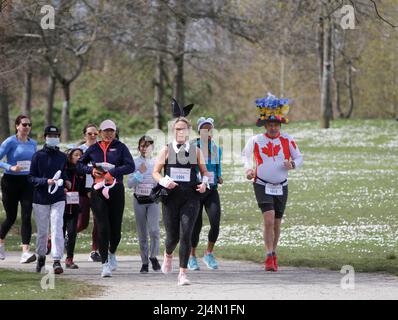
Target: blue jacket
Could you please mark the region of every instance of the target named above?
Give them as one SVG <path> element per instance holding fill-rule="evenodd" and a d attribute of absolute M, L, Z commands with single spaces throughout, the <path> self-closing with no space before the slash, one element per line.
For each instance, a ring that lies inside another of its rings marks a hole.
<path fill-rule="evenodd" d="M 130 152 L 126 145 L 118 140 L 113 140 L 108 147 L 105 153 L 100 146 L 99 142 L 89 147 L 80 159 L 77 164 L 77 169 L 80 174 L 92 174 L 93 167 L 87 165 L 91 162 L 94 166 L 96 164 L 94 163 L 107 162 L 116 166 L 108 172 L 116 179 L 118 183 L 123 183 L 123 176 L 135 172 L 135 166 L 134 161 Z"/>
<path fill-rule="evenodd" d="M 57 148 L 51 148 L 44 144 L 44 147 L 33 155 L 28 179 L 30 183 L 32 183 L 34 187 L 33 196 L 33 203 L 37 204 L 48 205 L 61 201 L 65 201 L 64 186 L 59 187 L 56 193 L 52 194 L 48 193 L 48 179 L 52 179 L 57 171 L 61 170 L 62 174 L 61 177 L 64 181 L 68 180 L 66 173 L 66 167 L 67 159 L 66 155 Z"/>

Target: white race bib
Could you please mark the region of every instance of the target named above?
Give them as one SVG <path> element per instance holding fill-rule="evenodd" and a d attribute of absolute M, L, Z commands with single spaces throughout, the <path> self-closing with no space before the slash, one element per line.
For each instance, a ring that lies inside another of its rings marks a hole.
<path fill-rule="evenodd" d="M 17 161 L 17 166 L 18 166 L 22 167 L 22 171 L 30 171 L 31 161 L 27 161 L 27 160 L 25 161 Z"/>
<path fill-rule="evenodd" d="M 177 181 L 184 182 L 188 182 L 190 181 L 191 169 L 189 168 L 172 168 L 174 167 L 170 168 L 170 175 L 172 180 Z"/>
<path fill-rule="evenodd" d="M 77 192 L 67 192 L 66 195 L 66 203 L 69 204 L 79 204 L 79 193 Z"/>
<path fill-rule="evenodd" d="M 283 195 L 283 188 L 281 184 L 274 185 L 274 184 L 267 183 L 266 185 L 265 192 L 266 194 L 271 195 L 277 196 L 279 195 Z"/>
<path fill-rule="evenodd" d="M 135 194 L 142 196 L 149 196 L 151 192 L 154 185 L 151 183 L 139 183 L 135 188 Z"/>

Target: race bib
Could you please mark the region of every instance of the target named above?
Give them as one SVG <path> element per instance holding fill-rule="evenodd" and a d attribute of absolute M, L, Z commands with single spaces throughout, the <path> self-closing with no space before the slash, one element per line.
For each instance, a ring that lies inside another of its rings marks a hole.
<path fill-rule="evenodd" d="M 31 161 L 17 161 L 17 166 L 18 166 L 22 167 L 22 171 L 30 171 Z"/>
<path fill-rule="evenodd" d="M 282 195 L 283 195 L 283 188 L 281 184 L 277 184 L 277 185 L 267 183 L 266 185 L 265 192 L 266 194 L 275 196 Z"/>
<path fill-rule="evenodd" d="M 151 183 L 139 183 L 135 188 L 135 194 L 138 195 L 145 196 L 149 196 L 151 192 L 154 185 Z"/>
<path fill-rule="evenodd" d="M 79 204 L 79 193 L 77 192 L 67 192 L 66 195 L 66 203 L 69 204 Z"/>
<path fill-rule="evenodd" d="M 172 180 L 176 181 L 185 182 L 189 182 L 190 180 L 191 169 L 189 168 L 170 168 L 170 175 Z"/>

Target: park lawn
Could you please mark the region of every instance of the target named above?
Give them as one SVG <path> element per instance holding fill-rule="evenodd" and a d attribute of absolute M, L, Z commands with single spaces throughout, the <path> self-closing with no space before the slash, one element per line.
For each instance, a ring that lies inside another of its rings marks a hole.
<path fill-rule="evenodd" d="M 282 128 L 295 138 L 304 156 L 304 166 L 299 170 L 290 172 L 289 185 L 289 198 L 282 227 L 282 233 L 278 250 L 280 266 L 298 266 L 317 267 L 339 270 L 345 265 L 352 265 L 356 271 L 371 272 L 387 272 L 398 276 L 398 200 L 398 122 L 393 120 L 377 120 L 343 120 L 333 121 L 329 130 L 321 130 L 317 122 L 298 122 L 287 125 Z M 221 230 L 215 253 L 219 258 L 240 259 L 262 262 L 264 258 L 264 252 L 262 236 L 262 217 L 255 201 L 252 185 L 244 179 L 242 163 L 223 164 L 223 175 L 225 183 L 219 188 L 222 206 Z M 138 254 L 139 250 L 136 236 L 131 191 L 127 189 L 127 194 L 122 239 L 119 249 L 120 254 Z M 79 235 L 76 251 L 90 253 L 90 235 L 89 230 Z M 18 228 L 14 227 L 7 239 L 7 250 L 19 250 Z M 204 214 L 204 226 L 200 242 L 199 253 L 203 249 L 207 241 L 208 221 Z M 138 137 L 123 139 L 133 151 L 136 146 Z M 161 222 L 161 252 L 164 244 L 164 228 Z M 4 211 L 0 212 L 0 220 L 4 219 Z"/>
<path fill-rule="evenodd" d="M 103 289 L 99 286 L 89 285 L 85 284 L 87 283 L 63 279 L 59 279 L 57 275 L 54 281 L 54 289 L 48 288 L 50 289 L 45 290 L 41 288 L 41 280 L 44 275 L 31 272 L 25 272 L 0 268 L 0 300 L 61 300 L 94 297 Z"/>

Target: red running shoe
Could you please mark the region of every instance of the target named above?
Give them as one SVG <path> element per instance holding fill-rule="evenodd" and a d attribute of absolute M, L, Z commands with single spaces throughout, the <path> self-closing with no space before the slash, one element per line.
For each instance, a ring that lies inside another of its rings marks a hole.
<path fill-rule="evenodd" d="M 274 271 L 277 272 L 278 270 L 277 257 L 275 254 L 273 257 L 274 269 Z"/>
<path fill-rule="evenodd" d="M 272 256 L 267 256 L 265 263 L 265 271 L 275 271 L 274 261 Z"/>

